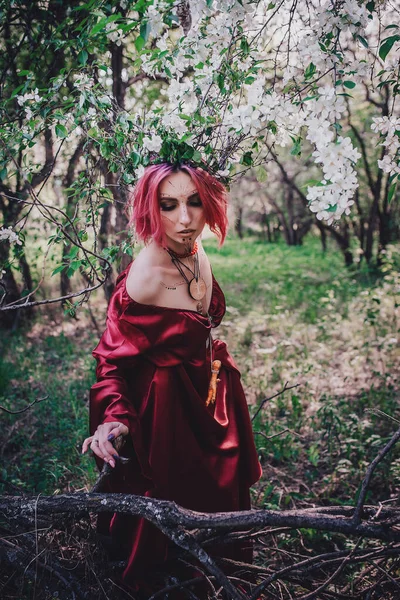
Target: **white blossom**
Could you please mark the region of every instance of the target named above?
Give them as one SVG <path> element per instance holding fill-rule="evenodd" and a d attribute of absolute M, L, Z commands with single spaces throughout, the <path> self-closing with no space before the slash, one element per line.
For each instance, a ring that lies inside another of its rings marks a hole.
<path fill-rule="evenodd" d="M 120 46 L 122 42 L 122 39 L 124 35 L 123 31 L 118 28 L 115 24 L 116 23 L 107 23 L 105 28 L 106 32 L 106 36 L 110 41 L 114 43 L 118 46 Z"/>
<path fill-rule="evenodd" d="M 154 6 L 149 6 L 146 12 L 146 18 L 150 21 L 151 31 L 152 36 L 156 38 L 159 37 L 164 28 L 163 17 L 158 7 Z"/>
<path fill-rule="evenodd" d="M 150 152 L 159 152 L 161 148 L 163 140 L 162 140 L 161 136 L 157 135 L 153 135 L 152 137 L 145 136 L 143 140 L 143 147 L 147 149 Z"/>
<path fill-rule="evenodd" d="M 383 170 L 385 173 L 394 174 L 400 174 L 400 163 L 396 163 L 389 155 L 385 155 L 382 160 L 377 160 L 379 168 Z"/>
<path fill-rule="evenodd" d="M 85 73 L 81 73 L 77 74 L 74 74 L 73 80 L 74 78 L 73 86 L 77 89 L 81 91 L 87 90 L 91 90 L 94 84 L 94 80 Z"/>
<path fill-rule="evenodd" d="M 42 99 L 38 92 L 38 88 L 36 88 L 33 92 L 29 92 L 21 96 L 17 96 L 17 101 L 20 106 L 22 106 L 27 102 L 31 100 L 33 100 L 36 102 L 40 102 Z"/>
<path fill-rule="evenodd" d="M 384 157 L 378 161 L 378 165 L 383 171 L 391 176 L 392 175 L 400 174 L 400 141 L 398 135 L 400 131 L 400 118 L 392 116 L 385 116 L 383 117 L 376 117 L 372 119 L 371 129 L 376 133 L 380 133 L 384 139 L 380 144 L 386 148 Z"/>
<path fill-rule="evenodd" d="M 142 165 L 138 165 L 140 166 L 136 169 L 135 170 L 135 175 L 136 179 L 141 179 L 139 178 L 143 176 L 145 169 L 146 168 Z"/>
<path fill-rule="evenodd" d="M 23 245 L 17 234 L 10 228 L 0 228 L 0 241 L 5 241 L 7 240 L 11 243 L 15 243 L 19 245 Z"/>
<path fill-rule="evenodd" d="M 187 132 L 187 125 L 185 120 L 181 119 L 175 111 L 171 113 L 167 113 L 163 115 L 162 120 L 163 126 L 168 129 L 172 130 L 180 137 Z"/>

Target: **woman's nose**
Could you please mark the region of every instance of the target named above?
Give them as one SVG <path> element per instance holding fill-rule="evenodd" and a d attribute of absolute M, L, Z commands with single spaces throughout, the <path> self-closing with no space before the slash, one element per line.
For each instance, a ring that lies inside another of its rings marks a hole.
<path fill-rule="evenodd" d="M 183 225 L 187 225 L 190 223 L 191 219 L 188 209 L 187 205 L 183 203 L 180 206 L 180 211 L 179 218 L 180 216 L 180 221 Z"/>

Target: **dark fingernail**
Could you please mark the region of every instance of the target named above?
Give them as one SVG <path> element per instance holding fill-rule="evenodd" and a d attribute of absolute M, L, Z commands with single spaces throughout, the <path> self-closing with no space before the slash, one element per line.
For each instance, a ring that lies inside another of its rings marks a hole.
<path fill-rule="evenodd" d="M 113 440 L 115 436 L 113 435 L 115 434 L 109 434 L 108 438 L 106 439 L 109 441 Z"/>
<path fill-rule="evenodd" d="M 114 454 L 113 457 L 115 460 L 119 460 L 121 458 L 119 456 Z"/>

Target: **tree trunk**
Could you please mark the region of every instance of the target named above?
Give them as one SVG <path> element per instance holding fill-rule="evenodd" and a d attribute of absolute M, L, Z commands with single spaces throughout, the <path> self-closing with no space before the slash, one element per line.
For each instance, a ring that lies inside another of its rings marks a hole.
<path fill-rule="evenodd" d="M 316 224 L 320 233 L 320 236 L 322 248 L 323 253 L 325 254 L 327 250 L 327 237 L 326 230 L 321 224 L 318 220 L 316 220 Z"/>
<path fill-rule="evenodd" d="M 12 271 L 10 267 L 4 266 L 2 268 L 3 274 L 0 273 L 0 305 L 7 304 L 20 298 L 20 291 Z M 19 311 L 17 310 L 9 310 L 7 311 L 0 311 L 0 328 L 9 330 L 17 327 Z M 9 258 L 10 246 L 8 242 L 4 241 L 0 243 L 0 266 L 5 265 Z"/>
<path fill-rule="evenodd" d="M 237 213 L 235 221 L 235 230 L 237 234 L 240 239 L 243 239 L 243 222 L 242 224 L 243 209 L 242 207 L 238 207 Z"/>

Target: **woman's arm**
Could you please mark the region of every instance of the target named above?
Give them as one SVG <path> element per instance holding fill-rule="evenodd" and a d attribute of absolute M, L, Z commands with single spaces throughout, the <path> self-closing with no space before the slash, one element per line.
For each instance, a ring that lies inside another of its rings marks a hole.
<path fill-rule="evenodd" d="M 147 342 L 145 336 L 129 323 L 129 331 L 125 329 L 126 324 L 120 322 L 117 298 L 111 300 L 108 312 L 107 328 L 93 354 L 97 361 L 97 367 L 96 372 L 97 380 L 90 390 L 90 436 L 83 442 L 82 453 L 90 447 L 98 457 L 114 466 L 118 454 L 111 444 L 112 440 L 119 435 L 130 435 L 133 447 L 139 463 L 142 474 L 147 478 L 151 479 L 150 467 L 143 443 L 140 420 L 132 401 L 132 390 L 128 389 L 128 377 L 136 367 L 137 361 Z"/>

